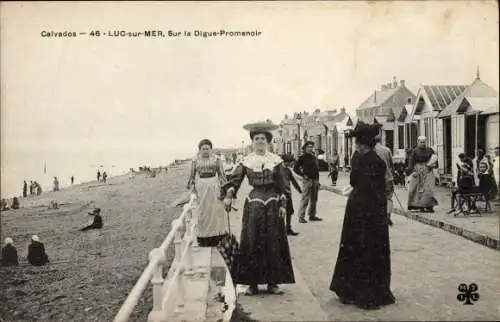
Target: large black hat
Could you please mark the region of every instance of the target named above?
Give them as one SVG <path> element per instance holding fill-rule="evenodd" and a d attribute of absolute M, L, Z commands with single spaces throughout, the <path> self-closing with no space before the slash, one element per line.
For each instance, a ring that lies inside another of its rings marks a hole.
<path fill-rule="evenodd" d="M 380 130 L 380 126 L 376 124 L 369 124 L 362 121 L 358 121 L 354 129 L 347 134 L 347 137 L 349 137 L 371 139 L 375 138 L 378 134 Z"/>

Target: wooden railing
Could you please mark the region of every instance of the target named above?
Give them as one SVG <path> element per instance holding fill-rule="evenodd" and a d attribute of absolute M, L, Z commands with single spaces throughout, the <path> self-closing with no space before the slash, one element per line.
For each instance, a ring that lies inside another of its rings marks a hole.
<path fill-rule="evenodd" d="M 173 220 L 171 230 L 161 245 L 161 246 L 152 250 L 149 255 L 149 264 L 143 272 L 129 294 L 119 311 L 114 320 L 116 322 L 127 322 L 150 281 L 153 287 L 153 308 L 148 317 L 148 321 L 155 322 L 166 321 L 176 307 L 182 307 L 184 303 L 184 292 L 181 279 L 183 275 L 188 275 L 193 272 L 192 263 L 192 246 L 197 244 L 197 219 L 193 217 L 192 212 L 196 205 L 196 196 L 192 194 L 188 203 L 184 205 L 183 211 L 179 218 Z M 173 261 L 168 274 L 169 279 L 165 279 L 163 275 L 163 268 L 167 261 L 167 254 L 169 247 L 174 242 L 175 249 L 175 253 Z"/>

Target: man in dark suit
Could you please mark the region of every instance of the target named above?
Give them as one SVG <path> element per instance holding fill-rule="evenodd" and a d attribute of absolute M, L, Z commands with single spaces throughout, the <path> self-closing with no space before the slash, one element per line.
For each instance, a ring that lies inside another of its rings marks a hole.
<path fill-rule="evenodd" d="M 294 172 L 303 178 L 303 189 L 299 214 L 299 223 L 307 223 L 305 217 L 306 209 L 308 208 L 309 221 L 321 221 L 322 219 L 316 216 L 316 208 L 319 186 L 319 172 L 318 161 L 313 151 L 314 147 L 314 143 L 311 141 L 307 141 L 302 148 L 304 153 L 299 157 L 294 167 Z"/>

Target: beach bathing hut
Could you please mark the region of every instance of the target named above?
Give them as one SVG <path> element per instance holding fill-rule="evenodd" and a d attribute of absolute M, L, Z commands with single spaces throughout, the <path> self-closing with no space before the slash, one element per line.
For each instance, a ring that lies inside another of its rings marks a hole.
<path fill-rule="evenodd" d="M 444 162 L 441 169 L 442 175 L 456 182 L 457 174 L 457 169 L 454 165 L 458 160 L 458 155 L 463 152 L 469 157 L 475 157 L 477 149 L 483 149 L 487 153 L 492 153 L 495 146 L 497 146 L 499 141 L 499 117 L 498 92 L 480 79 L 478 70 L 476 78 L 473 83 L 468 86 L 448 105 L 437 115 L 438 120 L 437 125 L 438 131 L 437 135 L 442 141 L 441 145 L 438 147 L 438 151 L 443 155 Z"/>

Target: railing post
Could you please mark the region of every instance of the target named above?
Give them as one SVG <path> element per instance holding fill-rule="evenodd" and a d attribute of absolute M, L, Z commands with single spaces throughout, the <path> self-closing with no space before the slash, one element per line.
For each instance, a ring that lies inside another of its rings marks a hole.
<path fill-rule="evenodd" d="M 172 264 L 173 270 L 174 271 L 180 267 L 180 262 L 182 255 L 182 233 L 179 231 L 182 227 L 182 223 L 180 223 L 179 228 L 175 233 L 174 241 L 175 253 L 174 259 Z M 175 219 L 178 221 L 179 223 L 179 219 Z"/>
<path fill-rule="evenodd" d="M 163 266 L 166 261 L 166 253 L 159 248 L 154 248 L 149 254 L 149 261 L 157 260 L 157 264 L 153 270 L 153 275 L 151 281 L 153 288 L 153 308 L 148 317 L 148 321 L 155 322 L 163 322 L 162 313 L 163 289 L 164 278 L 163 277 Z"/>
<path fill-rule="evenodd" d="M 177 290 L 176 303 L 176 307 L 175 311 L 177 312 L 181 312 L 182 311 L 184 307 L 185 297 L 185 289 L 184 280 L 183 276 L 185 271 L 185 266 L 181 265 L 180 269 L 181 269 L 177 283 Z"/>
<path fill-rule="evenodd" d="M 194 272 L 192 268 L 192 251 L 191 244 L 195 237 L 193 236 L 192 227 L 192 210 L 188 208 L 188 212 L 185 217 L 186 227 L 184 236 L 183 241 L 183 248 L 187 248 L 187 251 L 184 265 L 185 271 L 184 269 L 183 275 L 188 276 L 190 276 L 194 274 Z"/>

